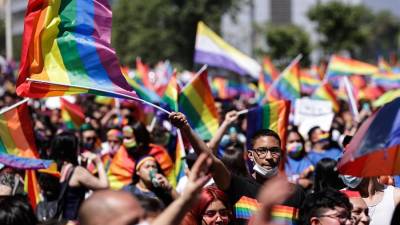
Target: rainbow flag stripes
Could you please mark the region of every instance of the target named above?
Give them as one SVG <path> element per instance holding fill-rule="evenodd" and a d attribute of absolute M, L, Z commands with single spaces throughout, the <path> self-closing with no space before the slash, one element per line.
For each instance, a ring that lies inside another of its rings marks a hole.
<path fill-rule="evenodd" d="M 284 71 L 282 73 L 278 79 L 274 82 L 270 88 L 271 90 L 267 93 L 269 93 L 268 98 L 270 100 L 279 100 L 281 99 L 286 100 L 290 100 L 294 102 L 295 100 L 296 99 L 301 97 L 300 90 L 301 92 L 300 79 L 300 66 L 298 62 L 296 62 Z"/>
<path fill-rule="evenodd" d="M 60 98 L 61 106 L 61 114 L 62 118 L 68 129 L 75 129 L 75 130 L 79 129 L 82 124 L 84 123 L 85 116 L 80 106 L 72 103 L 63 98 Z"/>
<path fill-rule="evenodd" d="M 334 92 L 333 88 L 331 87 L 329 83 L 323 83 L 325 84 L 321 84 L 315 91 L 311 97 L 311 98 L 321 100 L 326 100 L 331 102 L 332 104 L 333 110 L 336 112 L 338 112 L 340 106 L 335 93 Z"/>
<path fill-rule="evenodd" d="M 135 79 L 130 78 L 126 69 L 121 69 L 122 73 L 122 74 L 127 82 L 131 86 L 138 96 L 144 100 L 154 103 L 157 103 L 161 101 L 161 98 L 153 91 L 149 89 L 141 83 L 140 83 Z"/>
<path fill-rule="evenodd" d="M 170 110 L 174 111 L 178 111 L 178 93 L 179 89 L 178 82 L 176 76 L 176 72 L 175 70 L 169 81 L 163 96 L 162 100 L 168 105 Z"/>
<path fill-rule="evenodd" d="M 300 77 L 301 89 L 301 93 L 304 93 L 309 95 L 312 94 L 315 89 L 320 85 L 321 81 L 317 78 L 311 74 L 307 71 L 302 69 L 301 71 L 300 69 Z"/>
<path fill-rule="evenodd" d="M 292 225 L 296 225 L 300 223 L 298 223 L 299 214 L 299 210 L 296 208 L 288 206 L 281 205 L 277 205 L 273 207 L 271 211 L 272 222 L 278 224 Z"/>
<path fill-rule="evenodd" d="M 352 59 L 348 58 L 340 57 L 341 56 L 332 55 L 330 59 L 328 67 L 325 75 L 328 79 L 332 77 L 339 76 L 355 74 L 358 75 L 370 75 L 375 73 L 378 72 L 378 67 L 375 66 L 367 63 Z"/>
<path fill-rule="evenodd" d="M 196 77 L 189 83 L 184 87 L 179 96 L 179 110 L 185 114 L 190 124 L 203 140 L 210 140 L 217 130 L 219 125 L 218 122 L 218 114 L 207 78 L 207 73 L 208 72 L 204 71 Z"/>
<path fill-rule="evenodd" d="M 244 196 L 242 196 L 239 200 L 234 206 L 235 217 L 239 219 L 250 219 L 253 214 L 260 208 L 260 204 L 258 203 L 256 199 L 251 198 Z"/>
<path fill-rule="evenodd" d="M 263 61 L 263 71 L 264 72 L 260 73 L 258 84 L 258 90 L 262 98 L 263 97 L 264 97 L 273 81 L 274 80 L 278 77 L 278 72 L 272 63 L 269 57 L 265 57 Z"/>
<path fill-rule="evenodd" d="M 111 10 L 107 0 L 54 0 L 50 1 L 42 0 L 29 0 L 26 13 L 25 19 L 20 68 L 17 83 L 17 93 L 22 96 L 39 98 L 53 96 L 60 96 L 70 94 L 88 93 L 118 97 L 122 95 L 136 96 L 121 74 L 118 60 L 110 44 L 112 16 Z"/>

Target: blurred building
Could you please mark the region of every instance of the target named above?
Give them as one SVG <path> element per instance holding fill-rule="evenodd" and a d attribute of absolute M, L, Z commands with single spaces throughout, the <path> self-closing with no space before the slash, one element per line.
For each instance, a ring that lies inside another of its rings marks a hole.
<path fill-rule="evenodd" d="M 238 12 L 233 16 L 228 13 L 223 16 L 221 26 L 222 35 L 225 40 L 245 53 L 249 55 L 253 55 L 252 49 L 257 48 L 267 49 L 266 42 L 262 36 L 257 34 L 258 26 L 262 26 L 266 27 L 266 23 L 279 24 L 293 24 L 301 26 L 304 30 L 308 32 L 312 43 L 316 43 L 318 36 L 314 29 L 314 25 L 307 17 L 307 11 L 313 6 L 318 3 L 324 3 L 337 0 L 241 0 L 240 8 Z M 396 0 L 338 0 L 350 4 L 363 4 L 375 11 L 387 10 L 400 18 L 400 1 Z M 313 52 L 312 59 L 318 58 L 318 52 Z"/>

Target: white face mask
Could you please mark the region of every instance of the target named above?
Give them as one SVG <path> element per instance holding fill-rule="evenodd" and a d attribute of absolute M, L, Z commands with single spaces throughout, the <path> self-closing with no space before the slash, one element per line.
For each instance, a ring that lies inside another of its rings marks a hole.
<path fill-rule="evenodd" d="M 263 167 L 257 163 L 255 162 L 253 169 L 256 172 L 260 175 L 265 178 L 269 178 L 276 175 L 278 172 L 278 167 L 270 168 L 272 169 L 267 169 Z"/>
<path fill-rule="evenodd" d="M 340 177 L 345 185 L 351 188 L 356 188 L 361 183 L 363 178 L 351 176 L 352 175 L 340 175 Z"/>

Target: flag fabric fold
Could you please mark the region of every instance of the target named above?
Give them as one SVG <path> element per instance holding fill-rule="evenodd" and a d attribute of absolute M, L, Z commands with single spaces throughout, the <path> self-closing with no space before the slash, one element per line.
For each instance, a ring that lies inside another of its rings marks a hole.
<path fill-rule="evenodd" d="M 78 105 L 71 103 L 67 100 L 63 98 L 60 98 L 61 107 L 61 116 L 68 129 L 71 129 L 78 130 L 83 123 L 84 123 L 85 117 L 82 108 Z"/>
<path fill-rule="evenodd" d="M 287 67 L 277 79 L 271 86 L 268 92 L 268 100 L 289 100 L 293 102 L 297 99 L 301 97 L 300 74 L 300 66 L 298 60 Z"/>
<path fill-rule="evenodd" d="M 378 72 L 378 67 L 367 63 L 352 59 L 348 58 L 341 57 L 336 55 L 332 55 L 329 62 L 326 73 L 325 78 L 329 79 L 336 76 L 346 76 L 354 74 L 359 75 L 371 75 L 377 72 Z"/>

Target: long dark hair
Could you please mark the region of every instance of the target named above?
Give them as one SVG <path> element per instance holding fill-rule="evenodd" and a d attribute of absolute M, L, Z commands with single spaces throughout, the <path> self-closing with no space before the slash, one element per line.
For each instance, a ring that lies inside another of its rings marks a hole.
<path fill-rule="evenodd" d="M 318 192 L 328 188 L 332 188 L 333 189 L 338 190 L 345 187 L 342 181 L 339 177 L 339 174 L 336 168 L 337 164 L 337 161 L 330 158 L 323 158 L 317 163 L 315 171 L 314 190 L 316 192 Z"/>
<path fill-rule="evenodd" d="M 50 146 L 51 153 L 50 154 L 50 158 L 54 160 L 57 164 L 58 171 L 59 170 L 60 170 L 62 166 L 63 163 L 66 162 L 70 163 L 74 165 L 78 165 L 78 160 L 77 162 L 78 154 L 78 149 L 79 143 L 78 139 L 73 133 L 67 132 L 63 132 L 55 136 Z"/>

